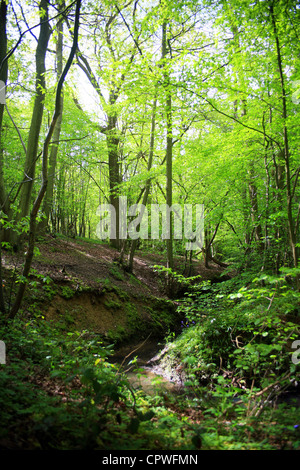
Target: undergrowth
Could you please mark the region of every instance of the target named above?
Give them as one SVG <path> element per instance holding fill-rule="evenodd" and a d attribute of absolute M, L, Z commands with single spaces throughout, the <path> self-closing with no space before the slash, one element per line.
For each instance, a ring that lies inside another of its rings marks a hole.
<path fill-rule="evenodd" d="M 0 448 L 12 450 L 24 449 L 31 450 L 136 449 L 150 449 L 189 448 L 195 433 L 192 427 L 186 427 L 176 413 L 166 408 L 163 396 L 147 397 L 142 390 L 133 390 L 121 368 L 108 360 L 112 354 L 112 346 L 101 341 L 98 336 L 86 331 L 68 333 L 64 329 L 64 325 L 46 323 L 41 317 L 34 320 L 15 320 L 1 327 L 0 334 L 7 346 L 7 363 L 1 365 L 0 376 L 0 406 L 3 411 L 1 418 Z"/>
<path fill-rule="evenodd" d="M 142 389 L 133 389 L 121 366 L 111 363 L 112 346 L 89 330 L 67 332 L 64 324 L 46 322 L 41 316 L 22 317 L 3 323 L 0 329 L 0 337 L 6 344 L 7 361 L 0 366 L 0 398 L 1 416 L 0 449 L 81 450 L 85 449 L 112 450 L 120 449 L 183 450 L 215 449 L 219 450 L 242 449 L 296 449 L 300 447 L 300 409 L 292 400 L 299 381 L 299 360 L 296 346 L 300 337 L 299 326 L 299 294 L 290 278 L 265 276 L 257 277 L 247 274 L 222 283 L 199 282 L 189 285 L 185 296 L 178 307 L 183 318 L 181 334 L 168 336 L 166 361 L 180 371 L 183 386 L 181 393 L 168 393 L 154 387 L 155 393 L 148 394 Z"/>
<path fill-rule="evenodd" d="M 204 282 L 190 287 L 179 308 L 183 316 L 182 325 L 182 332 L 168 348 L 169 353 L 168 362 L 183 364 L 182 373 L 186 388 L 203 407 L 205 418 L 214 416 L 218 423 L 228 422 L 230 439 L 234 444 L 234 448 L 245 448 L 245 438 L 241 438 L 246 429 L 247 448 L 300 448 L 300 434 L 299 430 L 300 412 L 299 408 L 300 318 L 299 302 L 300 296 L 291 275 L 296 273 L 292 270 L 287 278 L 286 273 L 279 276 L 245 274 L 225 282 L 215 284 Z M 262 442 L 258 443 L 258 435 Z"/>

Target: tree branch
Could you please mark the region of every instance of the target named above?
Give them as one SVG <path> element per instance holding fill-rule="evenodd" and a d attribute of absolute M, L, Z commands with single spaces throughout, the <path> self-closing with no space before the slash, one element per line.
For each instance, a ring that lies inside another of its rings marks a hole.
<path fill-rule="evenodd" d="M 70 5 L 66 7 L 64 11 L 45 21 L 40 22 L 37 24 L 26 30 L 22 33 L 21 34 L 17 42 L 16 43 L 6 55 L 3 59 L 0 64 L 0 73 L 4 64 L 13 54 L 21 42 L 25 34 L 32 31 L 34 29 L 45 23 L 49 22 L 54 19 L 61 15 L 65 14 L 65 12 L 71 8 L 76 2 L 78 0 L 74 0 Z"/>

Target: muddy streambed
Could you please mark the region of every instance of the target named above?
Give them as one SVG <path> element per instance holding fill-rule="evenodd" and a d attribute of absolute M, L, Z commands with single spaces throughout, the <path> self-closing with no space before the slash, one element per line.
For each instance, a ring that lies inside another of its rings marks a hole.
<path fill-rule="evenodd" d="M 161 367 L 159 360 L 164 351 L 165 347 L 152 340 L 148 340 L 136 344 L 126 345 L 116 350 L 110 360 L 112 362 L 119 365 L 121 369 L 125 372 L 128 379 L 133 389 L 142 388 L 148 394 L 154 394 L 157 392 L 167 392 L 178 393 L 183 390 L 183 385 L 178 375 L 174 373 L 170 375 L 165 369 Z"/>

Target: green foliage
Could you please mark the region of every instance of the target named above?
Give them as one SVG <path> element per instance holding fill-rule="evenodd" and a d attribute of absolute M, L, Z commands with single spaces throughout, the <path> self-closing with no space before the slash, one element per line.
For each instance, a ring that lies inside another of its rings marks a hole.
<path fill-rule="evenodd" d="M 1 211 L 0 227 L 6 230 L 10 230 L 20 235 L 25 234 L 23 233 L 28 233 L 29 225 L 29 217 L 24 217 L 20 220 L 17 222 L 9 220 L 8 216 Z M 12 247 L 10 243 L 5 241 L 1 243 L 5 248 L 12 249 Z"/>
<path fill-rule="evenodd" d="M 74 289 L 68 286 L 61 286 L 60 293 L 61 296 L 66 299 L 72 299 L 70 298 L 74 297 L 75 293 Z"/>
<path fill-rule="evenodd" d="M 110 268 L 110 273 L 115 279 L 120 280 L 124 280 L 124 275 L 121 271 L 119 267 L 116 265 L 115 265 Z"/>
<path fill-rule="evenodd" d="M 283 278 L 266 276 L 254 278 L 251 284 L 228 293 L 238 281 L 236 279 L 212 286 L 206 282 L 195 292 L 188 295 L 186 300 L 181 303 L 180 310 L 185 316 L 181 326 L 186 329 L 195 324 L 193 329 L 183 334 L 182 342 L 186 342 L 186 335 L 192 335 L 189 339 L 186 354 L 188 363 L 195 361 L 201 371 L 210 369 L 210 375 L 219 370 L 227 367 L 249 380 L 255 379 L 256 384 L 263 386 L 269 380 L 278 376 L 291 365 L 291 355 L 288 349 L 288 344 L 297 338 L 299 331 L 297 324 L 288 321 L 288 314 L 298 309 L 299 293 L 288 286 Z M 268 285 L 261 286 L 262 278 L 265 284 L 268 279 Z"/>
<path fill-rule="evenodd" d="M 104 303 L 105 306 L 109 309 L 114 309 L 112 310 L 119 309 L 123 306 L 122 305 L 119 301 L 111 299 L 110 300 L 106 300 Z"/>
<path fill-rule="evenodd" d="M 163 402 L 163 397 L 156 396 L 148 397 L 140 391 L 133 391 L 127 379 L 118 366 L 107 360 L 112 352 L 112 347 L 102 342 L 98 336 L 86 331 L 67 333 L 41 320 L 33 320 L 28 322 L 16 320 L 0 329 L 0 335 L 9 347 L 7 364 L 1 366 L 0 406 L 3 411 L 0 438 L 0 447 L 15 449 L 67 450 L 110 449 L 134 449 L 147 448 L 152 449 L 185 448 L 187 435 L 183 440 L 183 431 L 186 426 L 175 413 L 169 413 Z"/>
<path fill-rule="evenodd" d="M 0 335 L 8 346 L 8 363 L 1 366 L 0 405 L 4 409 L 0 443 L 14 447 L 14 435 L 25 441 L 28 448 L 41 449 L 225 449 L 261 449 L 296 448 L 299 444 L 299 409 L 283 405 L 273 406 L 281 392 L 292 384 L 298 373 L 298 366 L 292 363 L 290 342 L 299 337 L 298 324 L 289 322 L 283 299 L 289 295 L 289 313 L 299 302 L 299 296 L 283 278 L 261 277 L 246 275 L 241 278 L 214 284 L 206 282 L 192 285 L 180 307 L 181 313 L 186 315 L 181 334 L 177 337 L 169 335 L 170 344 L 167 357 L 172 372 L 178 370 L 185 388 L 182 394 L 165 393 L 164 388 L 153 386 L 154 393 L 149 395 L 140 388 L 134 389 L 120 367 L 109 360 L 113 350 L 111 345 L 90 331 L 66 331 L 64 325 L 46 323 L 41 317 L 27 321 L 16 319 L 1 327 Z M 127 300 L 129 321 L 135 322 L 135 314 Z M 200 426 L 196 417 L 201 415 Z"/>
<path fill-rule="evenodd" d="M 246 444 L 239 432 L 241 421 L 245 420 L 245 427 L 249 427 L 251 437 L 256 432 L 264 434 L 263 425 L 256 419 L 263 414 L 264 419 L 271 420 L 275 414 L 278 423 L 270 434 L 274 442 L 279 440 L 281 430 L 280 410 L 273 410 L 272 403 L 287 389 L 294 388 L 299 379 L 299 364 L 292 361 L 292 355 L 296 348 L 290 347 L 300 336 L 298 309 L 299 303 L 299 291 L 295 290 L 293 284 L 289 284 L 284 276 L 250 276 L 245 274 L 242 278 L 237 278 L 218 284 L 204 282 L 194 287 L 194 291 L 187 294 L 179 308 L 185 318 L 182 322 L 182 332 L 169 349 L 169 360 L 174 368 L 180 362 L 183 366 L 182 375 L 184 382 L 204 408 L 208 427 L 214 428 L 212 435 L 205 432 L 207 443 L 211 445 L 213 435 L 218 448 L 239 448 L 238 439 L 241 449 L 259 448 L 255 440 Z M 289 417 L 293 448 L 297 447 L 297 438 L 299 414 L 291 409 Z M 216 437 L 215 426 L 220 417 L 231 420 L 231 430 L 226 437 L 222 428 L 222 440 Z M 264 442 L 261 448 L 273 448 L 274 443 Z M 251 423 L 252 418 L 256 424 Z"/>
<path fill-rule="evenodd" d="M 105 360 L 112 347 L 103 345 L 99 339 L 86 332 L 63 334 L 59 330 L 43 322 L 14 322 L 10 327 L 1 329 L 1 336 L 8 346 L 8 364 L 1 370 L 1 392 L 0 396 L 1 408 L 7 410 L 2 417 L 2 422 L 0 442 L 8 441 L 9 445 L 13 445 L 11 433 L 15 432 L 21 437 L 26 428 L 21 421 L 25 418 L 28 428 L 26 432 L 30 436 L 26 444 L 33 448 L 54 449 L 88 448 L 90 444 L 95 445 L 97 434 L 106 421 L 106 416 L 113 404 L 123 396 L 120 390 L 121 377 L 116 381 L 116 367 Z M 42 380 L 49 389 L 61 388 L 66 401 L 61 401 L 58 395 L 53 396 L 37 386 Z M 100 419 L 102 426 L 95 426 Z"/>

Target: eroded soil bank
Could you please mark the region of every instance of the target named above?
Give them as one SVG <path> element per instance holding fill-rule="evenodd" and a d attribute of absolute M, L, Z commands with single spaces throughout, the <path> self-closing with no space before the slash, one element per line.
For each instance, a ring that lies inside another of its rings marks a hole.
<path fill-rule="evenodd" d="M 177 311 L 175 301 L 168 298 L 164 289 L 164 279 L 152 266 L 165 264 L 164 254 L 144 254 L 138 251 L 134 261 L 133 273 L 128 273 L 118 262 L 118 252 L 106 244 L 88 241 L 68 239 L 49 236 L 36 244 L 38 250 L 32 265 L 33 270 L 23 308 L 29 317 L 40 315 L 55 326 L 60 326 L 71 330 L 75 329 L 92 331 L 117 344 L 122 343 L 144 341 L 151 333 L 151 340 L 158 340 L 181 323 Z M 20 272 L 23 260 L 22 252 L 13 254 L 6 252 L 3 255 L 3 265 L 6 275 L 6 290 L 11 289 L 16 278 L 16 273 Z M 195 260 L 191 271 L 191 275 L 200 275 L 203 280 L 220 278 L 222 271 L 219 266 L 213 266 L 208 270 L 201 261 Z M 183 272 L 185 259 L 178 257 L 176 261 L 177 272 Z"/>

